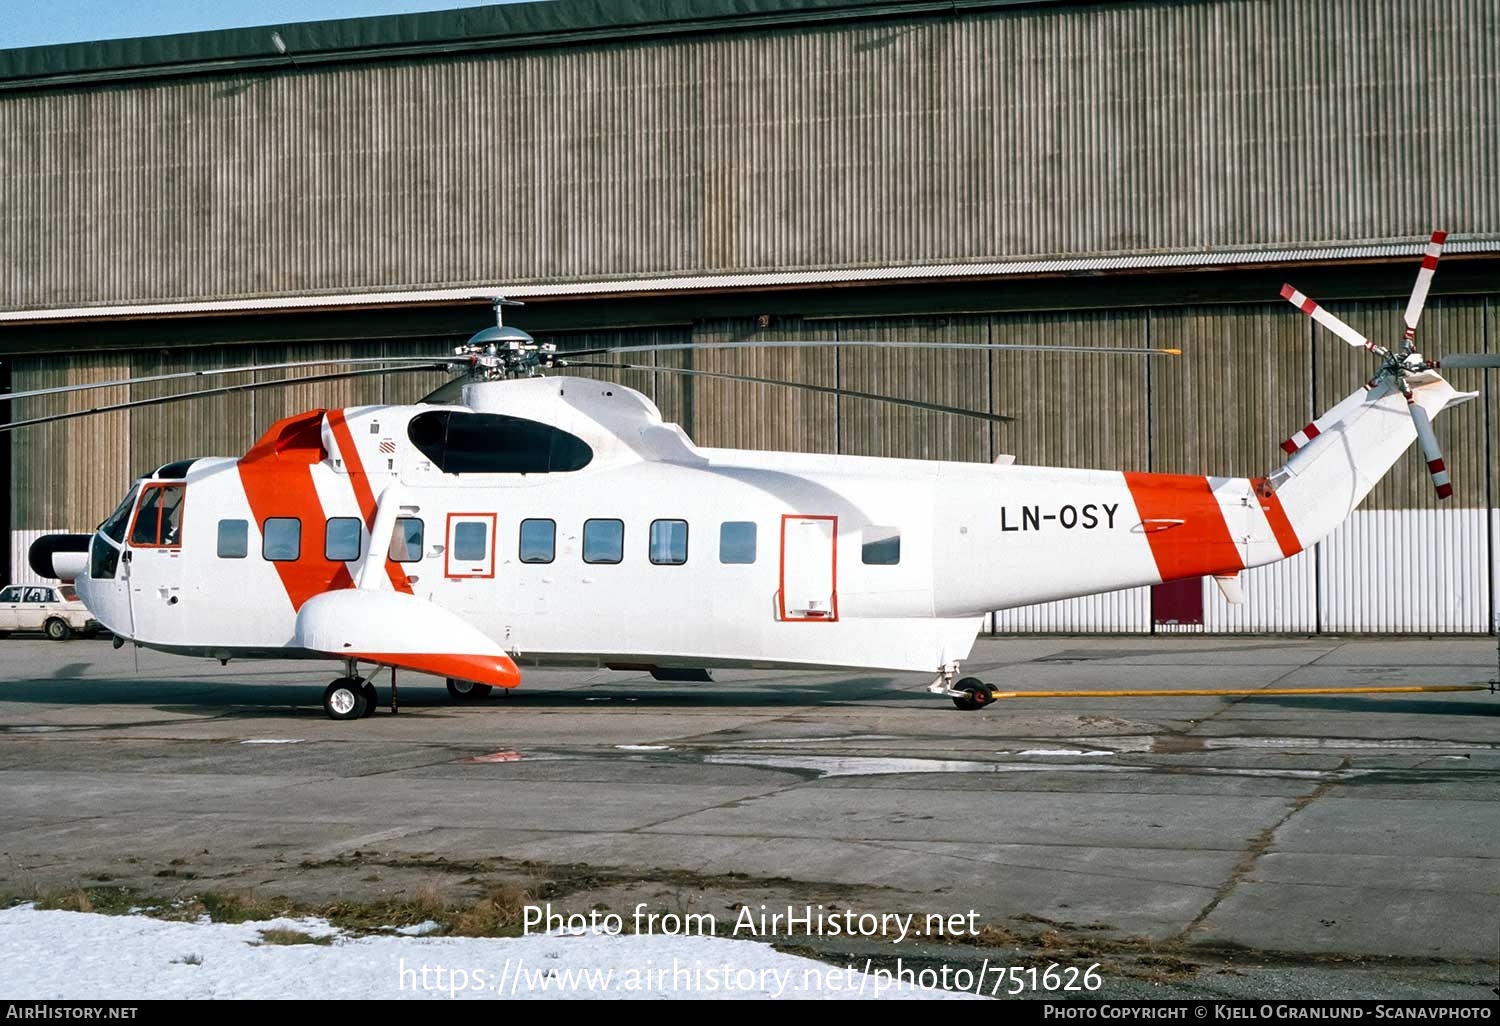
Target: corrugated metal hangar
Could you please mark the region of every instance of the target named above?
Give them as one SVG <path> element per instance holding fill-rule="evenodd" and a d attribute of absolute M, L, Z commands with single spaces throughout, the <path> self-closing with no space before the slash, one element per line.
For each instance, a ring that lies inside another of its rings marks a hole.
<path fill-rule="evenodd" d="M 1278 442 L 1360 384 L 1374 363 L 1321 332 L 1277 295 L 1288 280 L 1373 337 L 1395 341 L 1423 242 L 1434 227 L 1451 232 L 1420 339 L 1425 352 L 1500 348 L 1500 5 L 1493 0 L 951 0 L 899 3 L 871 0 L 565 1 L 0 52 L 0 373 L 10 390 L 255 362 L 441 351 L 491 321 L 484 296 L 498 290 L 527 302 L 510 320 L 563 346 L 760 338 L 953 340 L 1182 347 L 1173 361 L 1058 354 L 848 350 L 656 353 L 657 364 L 758 374 L 1005 413 L 1018 419 L 998 426 L 852 398 L 641 371 L 621 372 L 702 444 L 977 460 L 1013 452 L 1021 463 L 1249 475 L 1280 465 Z M 1203 630 L 1488 632 L 1500 573 L 1496 385 L 1469 371 L 1485 396 L 1438 425 L 1458 490 L 1439 504 L 1416 449 L 1342 531 L 1309 553 L 1246 575 L 1243 607 L 1204 588 Z M 136 475 L 174 458 L 241 453 L 273 419 L 307 408 L 415 399 L 435 383 L 407 376 L 300 385 L 118 412 L 0 435 L 8 579 L 25 579 L 24 546 L 38 531 L 92 529 Z M 1152 595 L 1132 592 L 997 613 L 997 630 L 1152 631 Z M 14 404 L 23 417 L 170 394 L 169 382 Z"/>

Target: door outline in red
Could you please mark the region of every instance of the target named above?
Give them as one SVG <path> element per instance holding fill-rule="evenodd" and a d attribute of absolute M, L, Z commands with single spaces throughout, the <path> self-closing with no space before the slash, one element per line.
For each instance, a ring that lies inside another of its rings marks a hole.
<path fill-rule="evenodd" d="M 445 524 L 444 553 L 445 564 L 444 575 L 446 579 L 494 579 L 496 571 L 496 559 L 498 543 L 496 513 L 472 512 L 468 513 L 448 513 Z M 474 520 L 489 519 L 489 534 L 487 540 L 487 557 L 489 569 L 487 573 L 454 573 L 452 544 L 454 536 L 454 521 L 459 519 Z"/>
<path fill-rule="evenodd" d="M 838 516 L 832 515 L 783 514 L 781 518 L 780 547 L 778 556 L 779 572 L 777 599 L 779 621 L 789 623 L 831 623 L 839 621 L 837 582 L 837 558 Z M 788 520 L 824 520 L 832 522 L 831 551 L 831 575 L 830 616 L 787 616 L 785 591 L 786 565 L 786 530 Z"/>

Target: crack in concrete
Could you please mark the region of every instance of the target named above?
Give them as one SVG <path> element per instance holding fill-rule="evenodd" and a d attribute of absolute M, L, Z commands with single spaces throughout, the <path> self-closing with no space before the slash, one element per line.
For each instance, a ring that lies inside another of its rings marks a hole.
<path fill-rule="evenodd" d="M 1198 930 L 1249 874 L 1262 856 L 1268 853 L 1276 833 L 1293 818 L 1342 781 L 1334 778 L 1322 782 L 1308 794 L 1294 800 L 1285 815 L 1265 828 L 1246 848 L 1242 857 L 1232 869 L 1229 876 L 1194 919 L 1181 931 L 1175 940 L 1186 941 L 1192 933 Z M 1349 761 L 1347 757 L 1341 762 L 1340 769 L 1349 769 Z"/>

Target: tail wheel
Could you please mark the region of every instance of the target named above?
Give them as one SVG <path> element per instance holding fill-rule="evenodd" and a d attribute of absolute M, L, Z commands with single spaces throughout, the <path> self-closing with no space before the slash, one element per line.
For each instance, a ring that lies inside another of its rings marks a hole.
<path fill-rule="evenodd" d="M 454 678 L 448 678 L 446 684 L 449 695 L 454 701 L 463 702 L 479 701 L 485 699 L 492 690 L 491 686 Z"/>
<path fill-rule="evenodd" d="M 952 698 L 955 707 L 962 711 L 976 711 L 991 703 L 991 688 L 976 678 L 969 677 L 960 680 L 953 686 L 955 690 L 963 693 Z"/>
<path fill-rule="evenodd" d="M 71 636 L 72 630 L 66 621 L 56 618 L 50 618 L 44 625 L 44 632 L 49 639 L 57 641 L 65 641 Z"/>
<path fill-rule="evenodd" d="M 351 720 L 358 719 L 365 715 L 367 710 L 367 703 L 365 690 L 366 682 L 358 678 L 339 678 L 329 684 L 323 695 L 323 705 L 328 716 L 335 720 Z"/>

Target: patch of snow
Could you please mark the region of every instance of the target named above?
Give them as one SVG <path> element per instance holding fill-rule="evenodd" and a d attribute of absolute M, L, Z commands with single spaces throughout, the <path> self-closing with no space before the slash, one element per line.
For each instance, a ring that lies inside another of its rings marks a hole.
<path fill-rule="evenodd" d="M 617 750 L 646 752 L 655 751 L 671 751 L 675 750 L 671 746 L 663 745 L 637 745 L 623 744 L 614 746 Z"/>
<path fill-rule="evenodd" d="M 390 931 L 400 936 L 419 937 L 436 932 L 441 929 L 441 924 L 432 920 L 427 920 L 420 923 L 396 928 Z"/>
<path fill-rule="evenodd" d="M 239 742 L 244 745 L 272 745 L 293 744 L 302 743 L 304 739 L 257 738 L 259 739 L 246 739 Z"/>
<path fill-rule="evenodd" d="M 318 920 L 280 920 L 234 924 L 173 923 L 142 917 L 40 910 L 24 905 L 0 911 L 0 971 L 8 998 L 30 1000 L 289 998 L 560 998 L 868 998 L 883 997 L 962 998 L 970 994 L 896 985 L 889 974 L 831 965 L 779 952 L 764 943 L 722 938 L 631 935 L 533 936 L 519 938 L 347 937 Z M 336 937 L 331 945 L 270 945 L 262 943 L 261 931 L 277 927 Z"/>
<path fill-rule="evenodd" d="M 1088 757 L 1111 756 L 1115 754 L 1113 751 L 1069 749 L 1031 749 L 1022 751 L 1018 754 L 1025 756 L 1081 756 Z"/>

